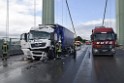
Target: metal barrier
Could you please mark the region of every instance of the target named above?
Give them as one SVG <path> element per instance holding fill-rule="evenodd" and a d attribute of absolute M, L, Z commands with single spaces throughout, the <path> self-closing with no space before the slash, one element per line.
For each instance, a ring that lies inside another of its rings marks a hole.
<path fill-rule="evenodd" d="M 9 53 L 10 57 L 12 55 L 18 55 L 23 54 L 22 49 L 21 51 L 20 40 L 19 38 L 9 38 L 8 41 L 9 39 L 8 43 L 9 47 Z M 4 39 L 5 38 L 1 39 L 0 40 L 0 57 L 2 54 L 2 46 Z"/>

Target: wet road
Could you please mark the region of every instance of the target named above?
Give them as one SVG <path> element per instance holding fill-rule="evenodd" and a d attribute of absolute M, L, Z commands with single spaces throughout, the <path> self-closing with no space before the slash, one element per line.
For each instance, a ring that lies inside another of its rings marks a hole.
<path fill-rule="evenodd" d="M 25 61 L 22 60 L 22 56 L 16 56 L 10 57 L 9 61 L 8 62 L 8 66 L 6 67 L 2 67 L 4 66 L 0 65 L 0 83 L 123 83 L 124 79 L 124 65 L 123 67 L 124 61 L 124 50 L 122 50 L 118 49 L 116 55 L 112 57 L 104 56 L 92 56 L 91 50 L 91 46 L 89 45 L 87 46 L 85 45 L 77 49 L 77 55 L 75 59 L 71 56 L 68 56 L 60 60 L 53 60 L 44 62 L 40 61 L 31 62 Z M 1 60 L 0 63 L 1 64 L 2 64 Z"/>
<path fill-rule="evenodd" d="M 97 83 L 123 83 L 124 81 L 124 50 L 122 50 L 118 49 L 116 55 L 112 57 L 108 56 L 109 57 L 104 56 L 98 57 L 99 56 L 92 58 L 94 59 L 93 62 L 94 62 L 93 65 L 94 63 L 95 72 L 97 80 Z"/>
<path fill-rule="evenodd" d="M 115 55 L 113 56 L 92 56 L 91 50 L 91 46 L 88 46 L 89 50 L 88 48 L 90 54 L 88 55 L 87 53 L 85 57 L 87 57 L 83 60 L 83 64 L 80 67 L 79 72 L 78 70 L 79 74 L 77 74 L 76 78 L 73 83 L 123 83 L 124 81 L 124 48 L 123 50 L 121 49 L 117 49 L 117 51 Z M 89 55 L 89 59 L 88 57 Z"/>
<path fill-rule="evenodd" d="M 22 61 L 21 58 L 21 56 L 16 56 L 16 58 L 12 57 L 8 62 L 8 66 L 7 67 L 3 67 L 1 64 L 0 69 L 0 83 L 72 83 L 82 62 L 85 55 L 87 51 L 87 46 L 82 46 L 80 50 L 78 47 L 77 55 L 75 59 L 71 56 L 67 56 L 67 57 L 60 60 L 53 60 L 44 62 L 40 61 L 33 62 L 31 63 L 26 61 Z M 18 57 L 20 58 L 17 58 Z"/>

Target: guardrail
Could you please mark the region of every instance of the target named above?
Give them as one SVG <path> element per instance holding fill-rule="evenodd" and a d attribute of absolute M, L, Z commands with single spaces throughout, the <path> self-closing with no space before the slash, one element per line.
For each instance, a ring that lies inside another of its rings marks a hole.
<path fill-rule="evenodd" d="M 16 38 L 13 39 L 12 41 L 12 38 L 10 38 L 10 41 L 8 43 L 9 44 L 9 53 L 8 54 L 9 54 L 9 56 L 12 56 L 12 55 L 20 55 L 23 54 L 23 53 L 21 49 L 20 45 L 15 43 L 16 41 L 14 39 Z M 2 44 L 3 44 L 3 40 L 2 39 L 0 39 L 0 57 L 2 55 Z M 18 39 L 18 42 L 19 42 L 19 39 Z M 13 40 L 14 40 L 14 41 Z"/>

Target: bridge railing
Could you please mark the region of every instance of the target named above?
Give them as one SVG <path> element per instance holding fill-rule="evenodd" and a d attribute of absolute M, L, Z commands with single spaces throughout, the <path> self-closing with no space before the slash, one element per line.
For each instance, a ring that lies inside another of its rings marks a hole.
<path fill-rule="evenodd" d="M 23 54 L 21 48 L 20 43 L 20 39 L 18 38 L 9 38 L 8 41 L 9 49 L 9 53 L 10 57 L 12 55 L 18 55 Z M 1 38 L 0 41 L 0 57 L 2 54 L 2 47 L 4 39 L 5 38 Z"/>

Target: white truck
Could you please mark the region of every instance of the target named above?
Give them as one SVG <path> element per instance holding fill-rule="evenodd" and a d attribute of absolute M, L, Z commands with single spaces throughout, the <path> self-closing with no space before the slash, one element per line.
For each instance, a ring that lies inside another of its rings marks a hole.
<path fill-rule="evenodd" d="M 21 39 L 21 48 L 24 54 L 24 58 L 27 59 L 42 59 L 46 57 L 47 58 L 51 59 L 55 58 L 56 54 L 55 50 L 55 46 L 58 41 L 61 41 L 62 45 L 62 52 L 66 52 L 69 53 L 67 52 L 75 53 L 74 38 L 74 33 L 69 30 L 66 28 L 60 25 L 56 24 L 52 25 L 40 25 L 37 27 L 32 27 L 28 33 L 25 33 L 21 34 L 20 41 Z"/>

